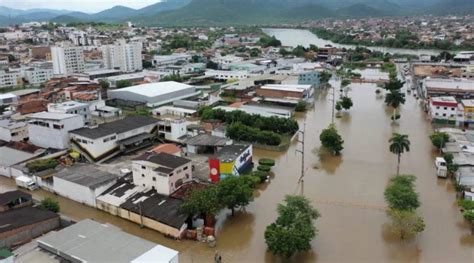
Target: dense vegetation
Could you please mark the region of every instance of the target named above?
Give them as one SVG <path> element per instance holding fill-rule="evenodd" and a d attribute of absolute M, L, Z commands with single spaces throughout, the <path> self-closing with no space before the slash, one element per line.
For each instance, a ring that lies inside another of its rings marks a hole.
<path fill-rule="evenodd" d="M 60 206 L 58 201 L 50 197 L 48 197 L 40 201 L 40 207 L 46 210 L 48 210 L 56 213 L 60 211 Z"/>
<path fill-rule="evenodd" d="M 57 160 L 52 158 L 50 159 L 41 159 L 27 163 L 26 167 L 27 167 L 30 172 L 38 172 L 43 171 L 49 169 L 54 169 L 59 164 Z"/>
<path fill-rule="evenodd" d="M 341 32 L 330 30 L 323 28 L 316 28 L 311 31 L 319 37 L 340 44 L 360 45 L 369 46 L 381 46 L 395 48 L 420 49 L 440 49 L 444 50 L 457 49 L 470 49 L 474 48 L 470 44 L 457 46 L 452 42 L 445 40 L 436 40 L 431 43 L 420 41 L 416 34 L 407 30 L 400 30 L 395 34 L 395 38 L 387 38 L 375 41 L 354 39 L 354 36 Z M 387 34 L 382 33 L 382 37 Z"/>
<path fill-rule="evenodd" d="M 202 107 L 198 113 L 202 120 L 220 120 L 227 123 L 227 124 L 238 123 L 264 131 L 270 131 L 278 134 L 293 135 L 299 129 L 296 120 L 289 118 L 290 119 L 275 117 L 264 117 L 255 114 L 251 115 L 239 110 L 230 112 L 218 109 L 213 109 L 210 107 Z"/>
<path fill-rule="evenodd" d="M 320 140 L 323 147 L 332 154 L 335 155 L 340 155 L 340 152 L 344 149 L 343 144 L 344 142 L 342 138 L 339 134 L 334 124 L 331 124 L 330 126 L 322 131 L 320 135 Z"/>

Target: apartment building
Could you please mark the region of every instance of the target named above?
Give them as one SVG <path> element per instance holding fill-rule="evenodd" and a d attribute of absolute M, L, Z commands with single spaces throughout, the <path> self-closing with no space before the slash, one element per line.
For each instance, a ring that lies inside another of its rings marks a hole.
<path fill-rule="evenodd" d="M 83 73 L 85 69 L 84 56 L 83 52 L 83 48 L 79 46 L 72 46 L 67 44 L 63 44 L 63 46 L 57 46 L 51 47 L 51 53 L 53 64 L 53 73 L 57 75 L 70 75 L 74 73 Z"/>
<path fill-rule="evenodd" d="M 13 87 L 21 84 L 21 75 L 20 71 L 2 70 L 0 70 L 0 88 Z"/>
<path fill-rule="evenodd" d="M 139 42 L 134 42 L 128 43 L 123 39 L 118 41 L 112 45 L 106 45 L 101 47 L 104 66 L 108 69 L 116 69 L 120 70 L 124 72 L 132 72 L 139 71 L 143 69 L 142 59 L 141 55 L 142 49 L 142 44 Z"/>

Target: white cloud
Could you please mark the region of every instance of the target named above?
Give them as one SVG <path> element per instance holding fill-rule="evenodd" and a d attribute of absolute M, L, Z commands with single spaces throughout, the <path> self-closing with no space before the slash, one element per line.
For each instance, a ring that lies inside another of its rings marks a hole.
<path fill-rule="evenodd" d="M 61 9 L 65 9 L 75 11 L 92 12 L 96 12 L 104 10 L 112 7 L 116 5 L 121 5 L 137 9 L 153 4 L 161 0 L 0 0 L 0 6 L 6 6 L 11 8 L 22 9 L 40 8 Z"/>

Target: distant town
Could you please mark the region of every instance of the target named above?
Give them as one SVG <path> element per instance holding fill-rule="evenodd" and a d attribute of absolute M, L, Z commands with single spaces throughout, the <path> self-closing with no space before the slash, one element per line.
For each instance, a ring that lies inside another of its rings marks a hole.
<path fill-rule="evenodd" d="M 254 26 L 176 27 L 140 27 L 131 22 L 112 24 L 97 22 L 28 22 L 0 29 L 0 262 L 273 262 L 280 258 L 291 258 L 293 262 L 338 261 L 413 261 L 413 247 L 429 262 L 471 262 L 474 243 L 474 16 L 466 15 L 336 19 L 327 19 L 269 26 L 264 29 Z M 299 34 L 310 35 L 326 42 L 289 45 Z M 345 256 L 342 247 L 352 243 Z"/>

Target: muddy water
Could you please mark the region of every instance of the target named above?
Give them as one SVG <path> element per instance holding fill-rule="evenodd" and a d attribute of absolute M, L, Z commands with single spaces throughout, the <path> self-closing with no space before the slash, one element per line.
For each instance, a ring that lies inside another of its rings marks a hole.
<path fill-rule="evenodd" d="M 319 147 L 319 132 L 331 122 L 331 91 L 318 93 L 314 108 L 298 121 L 306 121 L 306 173 L 303 192 L 323 215 L 316 223 L 319 233 L 312 243 L 312 250 L 293 257 L 290 262 L 461 262 L 474 262 L 474 238 L 455 205 L 455 195 L 449 181 L 435 178 L 434 157 L 428 136 L 431 129 L 417 101 L 408 94 L 407 103 L 402 107 L 400 125 L 391 125 L 390 118 L 391 111 L 384 106 L 383 99 L 375 95 L 375 86 L 371 84 L 353 84 L 349 94 L 354 99 L 354 107 L 335 122 L 345 141 L 343 155 L 337 158 L 321 158 L 315 153 Z M 223 256 L 223 262 L 280 262 L 266 251 L 263 235 L 266 226 L 276 218 L 276 206 L 288 194 L 301 193 L 301 186 L 297 185 L 300 169 L 301 156 L 294 151 L 299 145 L 294 143 L 286 153 L 278 153 L 255 150 L 256 157 L 271 157 L 277 160 L 274 179 L 258 191 L 256 200 L 247 207 L 245 212 L 237 213 L 232 219 L 227 211 L 219 216 L 218 226 L 220 230 L 216 248 L 208 248 L 205 244 L 188 241 L 179 242 L 162 237 L 159 233 L 141 228 L 137 225 L 66 199 L 58 197 L 63 213 L 75 219 L 92 218 L 99 221 L 112 223 L 131 233 L 179 250 L 181 262 L 212 262 L 216 249 Z M 422 203 L 419 212 L 425 218 L 426 230 L 413 241 L 401 242 L 392 236 L 386 227 L 387 220 L 383 192 L 388 180 L 396 170 L 396 156 L 388 152 L 388 139 L 393 132 L 401 132 L 409 135 L 412 145 L 410 152 L 402 156 L 401 172 L 415 174 L 417 178 L 417 187 Z M 14 182 L 1 178 L 2 190 L 12 186 Z M 34 191 L 37 198 L 53 195 L 43 191 Z"/>

